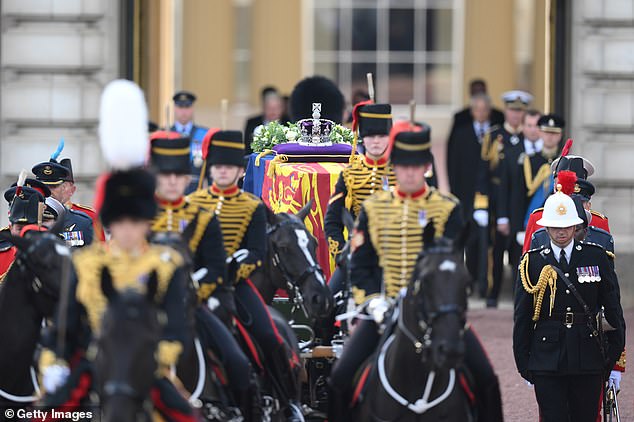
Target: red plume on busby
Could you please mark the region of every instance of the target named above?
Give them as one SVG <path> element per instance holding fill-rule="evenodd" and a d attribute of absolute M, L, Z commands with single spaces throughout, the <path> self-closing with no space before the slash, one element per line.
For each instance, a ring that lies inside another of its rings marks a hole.
<path fill-rule="evenodd" d="M 359 109 L 364 106 L 374 104 L 374 100 L 366 100 L 358 103 L 354 105 L 352 112 L 352 128 L 353 132 L 356 132 L 358 128 L 359 124 Z"/>
<path fill-rule="evenodd" d="M 565 194 L 571 196 L 574 192 L 575 186 L 577 182 L 577 178 L 576 174 L 572 171 L 568 170 L 561 170 L 557 175 L 557 184 L 561 186 L 561 192 Z"/>
<path fill-rule="evenodd" d="M 566 142 L 561 152 L 560 156 L 563 157 L 567 156 L 572 146 L 573 142 L 573 140 L 569 138 Z"/>

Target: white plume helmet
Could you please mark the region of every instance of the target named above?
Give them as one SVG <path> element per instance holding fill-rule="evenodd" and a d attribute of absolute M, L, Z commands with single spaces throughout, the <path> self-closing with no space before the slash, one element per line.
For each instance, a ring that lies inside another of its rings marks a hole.
<path fill-rule="evenodd" d="M 99 134 L 101 148 L 105 159 L 114 170 L 124 170 L 145 165 L 149 149 L 148 126 L 148 113 L 143 91 L 134 83 L 127 80 L 119 79 L 111 82 L 106 86 L 101 96 Z"/>

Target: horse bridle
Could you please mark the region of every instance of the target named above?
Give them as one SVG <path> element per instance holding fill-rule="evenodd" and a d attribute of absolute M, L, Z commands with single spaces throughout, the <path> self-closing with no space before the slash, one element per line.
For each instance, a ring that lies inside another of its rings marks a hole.
<path fill-rule="evenodd" d="M 323 271 L 320 266 L 316 263 L 306 268 L 304 272 L 296 279 L 291 275 L 280 256 L 279 252 L 274 242 L 270 242 L 270 246 L 273 252 L 272 259 L 273 266 L 279 271 L 283 278 L 286 285 L 286 288 L 293 303 L 293 311 L 300 308 L 307 318 L 309 317 L 300 288 L 300 287 L 306 280 L 310 276 L 318 272 L 323 275 Z M 286 220 L 270 226 L 267 230 L 267 236 L 269 236 L 284 226 L 294 225 L 303 230 L 306 229 L 298 223 L 290 218 Z"/>
<path fill-rule="evenodd" d="M 444 304 L 440 306 L 433 312 L 427 312 L 425 308 L 424 296 L 422 302 L 422 307 L 415 306 L 415 316 L 423 333 L 422 339 L 418 338 L 411 330 L 407 328 L 403 320 L 404 311 L 399 310 L 398 321 L 398 327 L 412 343 L 418 355 L 431 346 L 431 339 L 432 329 L 434 321 L 441 317 L 452 314 L 463 315 L 464 309 L 456 303 L 452 304 Z M 414 281 L 414 284 L 422 285 L 426 274 L 422 274 L 422 276 Z"/>
<path fill-rule="evenodd" d="M 59 293 L 53 288 L 46 284 L 42 283 L 37 272 L 33 267 L 30 261 L 26 257 L 34 253 L 40 243 L 48 234 L 44 233 L 41 238 L 36 239 L 23 253 L 17 254 L 15 261 L 18 267 L 22 270 L 27 270 L 33 274 L 33 280 L 30 286 L 31 290 L 36 294 L 40 293 L 53 299 L 57 299 Z M 67 259 L 66 257 L 62 257 L 63 259 Z"/>

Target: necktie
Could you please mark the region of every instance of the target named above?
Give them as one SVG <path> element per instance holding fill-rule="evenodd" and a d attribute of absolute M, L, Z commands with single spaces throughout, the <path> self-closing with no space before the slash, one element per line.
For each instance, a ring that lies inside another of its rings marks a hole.
<path fill-rule="evenodd" d="M 559 257 L 559 263 L 564 265 L 568 265 L 567 264 L 566 254 L 564 249 L 561 249 Z"/>

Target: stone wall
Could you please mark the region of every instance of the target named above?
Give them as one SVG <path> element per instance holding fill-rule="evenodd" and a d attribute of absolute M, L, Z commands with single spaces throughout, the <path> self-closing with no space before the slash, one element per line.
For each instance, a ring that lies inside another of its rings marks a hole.
<path fill-rule="evenodd" d="M 33 164 L 46 160 L 55 149 L 59 139 L 63 137 L 66 145 L 62 157 L 71 157 L 78 186 L 77 202 L 92 203 L 92 183 L 103 167 L 97 140 L 97 125 L 100 95 L 103 85 L 119 75 L 119 2 L 111 0 L 66 0 L 62 1 L 20 0 L 1 0 L 0 5 L 0 187 L 7 186 L 16 179 L 21 169 L 30 170 Z M 6 224 L 6 204 L 0 200 L 0 224 Z"/>
<path fill-rule="evenodd" d="M 609 216 L 610 224 L 616 242 L 617 268 L 620 278 L 624 305 L 634 306 L 634 166 L 634 3 L 630 0 L 575 0 L 570 2 L 572 9 L 570 104 L 569 126 L 575 143 L 572 152 L 586 156 L 596 165 L 597 172 L 591 179 L 598 191 L 593 199 L 593 208 Z"/>

